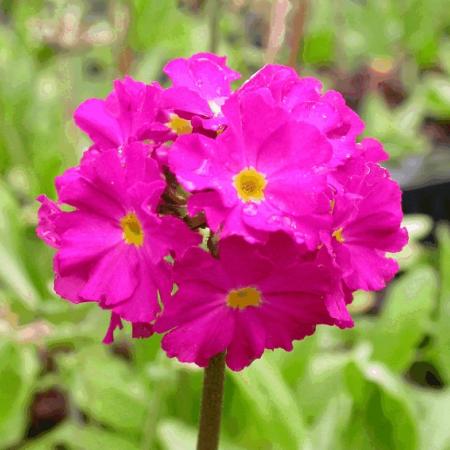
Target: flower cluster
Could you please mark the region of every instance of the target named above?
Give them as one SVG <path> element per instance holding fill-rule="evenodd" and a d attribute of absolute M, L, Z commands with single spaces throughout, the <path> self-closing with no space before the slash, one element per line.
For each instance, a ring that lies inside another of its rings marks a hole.
<path fill-rule="evenodd" d="M 169 356 L 204 367 L 215 354 L 226 352 L 226 363 L 232 370 L 241 370 L 268 349 L 292 349 L 293 342 L 313 333 L 319 323 L 345 328 L 354 325 L 346 308 L 355 289 L 376 290 L 383 288 L 399 269 L 387 253 L 399 251 L 407 241 L 406 231 L 401 228 L 401 191 L 380 163 L 388 157 L 379 142 L 371 138 L 358 139 L 364 125 L 337 91 L 323 92 L 319 80 L 299 77 L 290 67 L 266 65 L 234 92 L 230 85 L 240 75 L 226 66 L 225 58 L 205 53 L 170 61 L 163 70 L 172 82 L 169 88 L 138 82 L 129 77 L 115 82 L 113 91 L 106 99 L 89 99 L 74 112 L 75 123 L 93 140 L 78 166 L 69 169 L 56 179 L 57 202 L 40 195 L 38 236 L 54 249 L 55 293 L 74 303 L 93 302 L 112 313 L 104 342 L 112 343 L 115 329 L 130 321 L 133 337 L 148 337 L 155 332 L 164 334 L 162 346 Z"/>

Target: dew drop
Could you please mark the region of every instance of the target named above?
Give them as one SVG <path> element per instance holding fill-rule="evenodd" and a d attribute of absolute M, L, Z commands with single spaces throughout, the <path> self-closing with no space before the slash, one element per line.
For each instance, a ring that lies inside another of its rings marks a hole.
<path fill-rule="evenodd" d="M 191 182 L 187 180 L 183 180 L 183 183 L 182 183 L 184 186 L 188 191 L 192 191 L 195 190 L 195 185 Z"/>
<path fill-rule="evenodd" d="M 199 175 L 205 176 L 209 174 L 210 166 L 209 162 L 205 159 L 200 166 L 200 167 L 195 170 L 195 173 Z"/>
<path fill-rule="evenodd" d="M 257 206 L 253 203 L 249 203 L 244 206 L 243 211 L 246 214 L 250 216 L 254 216 L 257 214 L 258 210 Z"/>
<path fill-rule="evenodd" d="M 283 216 L 282 220 L 282 224 L 286 226 L 287 227 L 292 227 L 292 222 L 290 218 L 286 216 Z"/>
<path fill-rule="evenodd" d="M 281 222 L 281 218 L 280 217 L 276 215 L 272 215 L 268 220 L 269 223 L 272 224 L 276 224 Z"/>

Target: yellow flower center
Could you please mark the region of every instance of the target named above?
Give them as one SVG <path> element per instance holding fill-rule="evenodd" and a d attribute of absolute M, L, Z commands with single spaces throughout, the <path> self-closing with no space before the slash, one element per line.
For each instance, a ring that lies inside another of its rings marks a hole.
<path fill-rule="evenodd" d="M 332 237 L 334 237 L 339 243 L 343 243 L 345 240 L 343 234 L 343 228 L 341 227 L 337 229 L 332 233 Z"/>
<path fill-rule="evenodd" d="M 139 247 L 143 245 L 144 237 L 144 233 L 140 222 L 135 213 L 129 213 L 120 220 L 120 224 L 123 231 L 123 238 L 126 243 L 130 245 L 134 245 Z"/>
<path fill-rule="evenodd" d="M 225 125 L 221 125 L 217 128 L 216 133 L 218 137 L 220 135 L 225 131 L 226 127 Z"/>
<path fill-rule="evenodd" d="M 176 114 L 172 113 L 171 115 L 170 113 L 170 118 L 166 125 L 176 134 L 179 135 L 189 134 L 192 133 L 193 129 L 192 125 L 190 121 L 191 120 L 184 119 L 179 116 Z"/>
<path fill-rule="evenodd" d="M 253 168 L 250 167 L 243 170 L 233 177 L 233 184 L 237 192 L 239 198 L 244 202 L 254 201 L 255 202 L 261 202 L 264 198 L 264 190 L 267 184 L 265 176 Z"/>
<path fill-rule="evenodd" d="M 261 298 L 261 294 L 259 290 L 253 287 L 248 287 L 235 290 L 231 290 L 228 294 L 226 302 L 230 308 L 234 308 L 243 309 L 250 306 L 260 306 L 262 302 Z"/>

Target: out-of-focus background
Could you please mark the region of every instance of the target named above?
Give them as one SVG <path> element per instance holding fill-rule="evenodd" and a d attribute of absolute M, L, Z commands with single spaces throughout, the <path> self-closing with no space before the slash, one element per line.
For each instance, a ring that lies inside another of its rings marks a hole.
<path fill-rule="evenodd" d="M 358 293 L 351 309 L 357 325 L 350 331 L 321 327 L 315 335 L 295 345 L 293 353 L 278 351 L 266 355 L 242 373 L 227 373 L 222 449 L 227 450 L 345 450 L 450 450 L 450 254 L 450 146 L 450 9 L 447 0 L 292 0 L 286 18 L 283 14 L 288 0 L 178 0 L 0 0 L 0 449 L 131 450 L 135 449 L 188 450 L 194 448 L 202 374 L 196 367 L 178 364 L 160 351 L 158 339 L 131 341 L 126 329 L 111 347 L 101 345 L 109 315 L 90 305 L 73 306 L 52 294 L 52 252 L 35 237 L 37 203 L 33 199 L 41 192 L 54 195 L 53 178 L 77 160 L 88 143 L 70 119 L 75 106 L 88 97 L 104 97 L 111 88 L 112 80 L 127 73 L 146 82 L 156 79 L 165 84 L 161 69 L 169 59 L 211 49 L 228 56 L 230 65 L 246 78 L 268 60 L 293 65 L 303 74 L 319 76 L 326 87 L 339 89 L 367 123 L 367 134 L 381 139 L 392 156 L 389 167 L 404 189 L 405 222 L 412 241 L 398 258 L 403 271 L 386 291 L 374 294 Z"/>

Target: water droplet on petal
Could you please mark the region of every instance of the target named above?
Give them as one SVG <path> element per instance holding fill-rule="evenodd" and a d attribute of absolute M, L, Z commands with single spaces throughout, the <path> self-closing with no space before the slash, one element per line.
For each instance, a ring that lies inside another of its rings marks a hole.
<path fill-rule="evenodd" d="M 276 215 L 272 215 L 268 220 L 269 223 L 272 224 L 280 223 L 281 219 L 280 217 Z"/>
<path fill-rule="evenodd" d="M 283 216 L 282 221 L 283 225 L 285 225 L 287 227 L 292 227 L 292 222 L 290 218 L 286 216 Z"/>
<path fill-rule="evenodd" d="M 189 191 L 191 191 L 195 190 L 195 185 L 191 182 L 187 180 L 183 180 L 182 184 L 183 184 L 185 188 Z"/>
<path fill-rule="evenodd" d="M 253 203 L 249 203 L 244 206 L 243 211 L 246 214 L 250 216 L 254 216 L 257 214 L 258 210 L 257 206 Z"/>
<path fill-rule="evenodd" d="M 205 159 L 200 166 L 200 167 L 195 170 L 195 173 L 199 175 L 206 176 L 209 174 L 210 166 L 209 161 Z"/>

